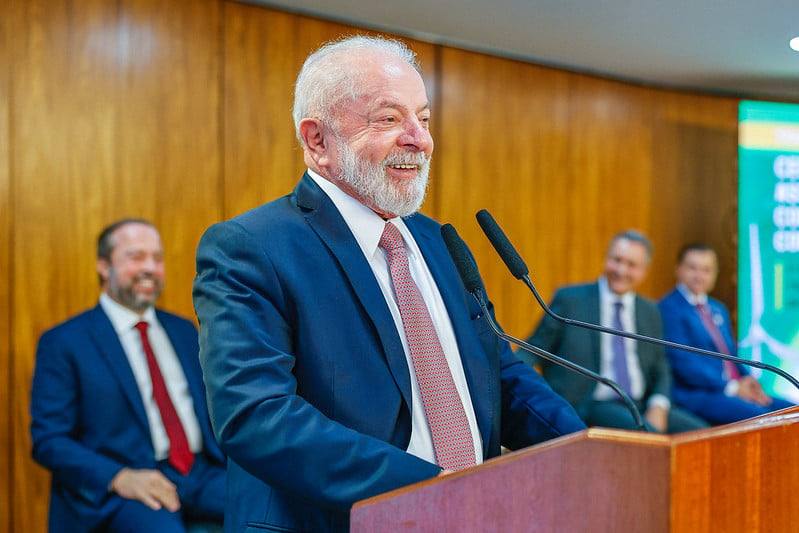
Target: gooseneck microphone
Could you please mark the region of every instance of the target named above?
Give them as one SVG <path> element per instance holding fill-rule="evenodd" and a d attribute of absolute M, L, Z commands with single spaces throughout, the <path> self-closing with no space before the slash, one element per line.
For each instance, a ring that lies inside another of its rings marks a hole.
<path fill-rule="evenodd" d="M 606 327 L 561 316 L 553 311 L 543 300 L 529 277 L 529 269 L 508 238 L 492 216 L 486 209 L 482 209 L 476 215 L 478 223 L 493 246 L 514 277 L 524 282 L 531 291 L 541 307 L 548 315 L 560 322 L 574 326 L 625 337 L 640 341 L 718 358 L 773 372 L 783 377 L 799 390 L 799 381 L 791 375 L 779 368 L 762 362 L 746 359 L 740 357 L 681 344 L 666 340 Z"/>
<path fill-rule="evenodd" d="M 451 224 L 444 224 L 441 229 L 441 235 L 463 282 L 467 290 L 477 301 L 491 328 L 497 336 L 509 342 L 517 345 L 553 363 L 567 368 L 584 376 L 602 383 L 613 389 L 620 397 L 633 416 L 635 423 L 640 431 L 649 431 L 639 411 L 629 396 L 617 383 L 590 370 L 535 346 L 507 334 L 499 327 L 489 310 L 485 295 L 485 288 L 476 265 L 465 244 Z"/>

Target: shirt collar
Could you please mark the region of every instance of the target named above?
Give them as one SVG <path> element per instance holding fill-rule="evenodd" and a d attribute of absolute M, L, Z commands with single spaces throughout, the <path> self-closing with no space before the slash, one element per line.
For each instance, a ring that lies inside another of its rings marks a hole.
<path fill-rule="evenodd" d="M 701 304 L 706 305 L 708 301 L 708 295 L 703 293 L 698 295 L 693 293 L 682 283 L 678 283 L 677 288 L 680 292 L 690 304 L 695 306 Z"/>
<path fill-rule="evenodd" d="M 621 295 L 619 295 L 610 290 L 605 276 L 600 276 L 598 282 L 600 294 L 600 300 L 607 301 L 613 303 L 620 301 L 622 302 L 625 308 L 630 308 L 630 306 L 634 304 L 636 293 L 633 291 L 629 291 Z"/>
<path fill-rule="evenodd" d="M 147 322 L 151 325 L 156 323 L 155 309 L 152 306 L 148 307 L 143 314 L 140 315 L 134 311 L 124 306 L 110 297 L 107 293 L 103 292 L 100 296 L 100 305 L 108 317 L 117 333 L 120 334 L 132 329 L 137 323 L 143 320 Z"/>
<path fill-rule="evenodd" d="M 400 231 L 406 243 L 414 241 L 402 218 L 396 217 L 386 221 L 365 205 L 345 192 L 332 182 L 308 168 L 309 175 L 332 201 L 355 237 L 365 256 L 369 258 L 373 256 L 377 250 L 386 222 L 392 222 Z M 413 253 L 414 249 L 409 249 L 409 253 Z"/>

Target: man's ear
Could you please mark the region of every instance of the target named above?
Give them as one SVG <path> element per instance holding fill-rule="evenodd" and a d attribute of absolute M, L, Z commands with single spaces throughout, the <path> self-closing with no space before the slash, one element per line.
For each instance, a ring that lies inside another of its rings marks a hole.
<path fill-rule="evenodd" d="M 106 259 L 102 258 L 98 258 L 96 262 L 96 266 L 97 272 L 104 284 L 109 278 L 110 272 L 110 263 Z"/>
<path fill-rule="evenodd" d="M 320 154 L 325 152 L 328 148 L 325 136 L 325 126 L 320 120 L 313 118 L 304 118 L 299 125 L 299 134 L 307 150 L 313 154 Z"/>

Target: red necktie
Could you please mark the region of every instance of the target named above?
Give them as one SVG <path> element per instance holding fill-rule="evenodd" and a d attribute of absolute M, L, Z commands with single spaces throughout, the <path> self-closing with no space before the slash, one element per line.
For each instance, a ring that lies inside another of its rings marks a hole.
<path fill-rule="evenodd" d="M 458 469 L 475 465 L 474 443 L 466 414 L 426 305 L 411 275 L 402 235 L 393 224 L 387 223 L 379 244 L 387 252 L 390 271 L 414 369 L 430 427 L 438 465 L 448 469 Z"/>
<path fill-rule="evenodd" d="M 697 303 L 696 308 L 705 328 L 711 337 L 718 352 L 728 355 L 733 355 L 726 342 L 721 331 L 714 321 L 709 307 L 705 304 Z M 723 366 L 726 376 L 730 379 L 736 379 L 740 378 L 740 373 L 734 363 L 728 360 L 723 360 Z"/>
<path fill-rule="evenodd" d="M 147 330 L 148 322 L 142 321 L 135 325 L 141 336 L 142 346 L 145 353 L 153 387 L 153 395 L 160 412 L 163 423 L 170 443 L 169 454 L 169 461 L 181 474 L 186 475 L 190 470 L 194 460 L 194 456 L 190 449 L 184 430 L 175 408 L 170 398 L 161 372 L 148 338 Z"/>

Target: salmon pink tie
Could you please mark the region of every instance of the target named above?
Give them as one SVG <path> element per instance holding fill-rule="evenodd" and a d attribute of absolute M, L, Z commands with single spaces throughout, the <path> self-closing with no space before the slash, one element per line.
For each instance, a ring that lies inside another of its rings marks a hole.
<path fill-rule="evenodd" d="M 716 347 L 717 351 L 727 355 L 733 355 L 724 338 L 722 333 L 714 321 L 712 313 L 708 305 L 699 303 L 695 306 L 705 328 L 711 337 Z M 737 379 L 741 377 L 737 367 L 733 362 L 725 359 L 723 362 L 723 367 L 725 374 L 728 379 Z"/>
<path fill-rule="evenodd" d="M 411 277 L 408 260 L 402 236 L 397 227 L 387 222 L 379 244 L 387 253 L 390 271 L 414 369 L 431 432 L 438 465 L 451 470 L 466 468 L 475 464 L 474 442 L 464 408 L 426 305 L 417 286 Z"/>
<path fill-rule="evenodd" d="M 145 320 L 137 323 L 135 327 L 140 333 L 143 349 L 145 353 L 153 387 L 153 395 L 160 412 L 161 416 L 170 444 L 168 461 L 184 476 L 189 472 L 194 461 L 194 457 L 190 449 L 184 429 L 168 393 L 164 380 L 148 338 L 147 330 L 148 324 Z"/>

